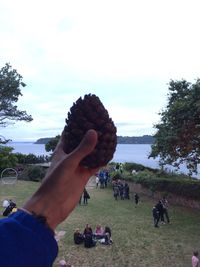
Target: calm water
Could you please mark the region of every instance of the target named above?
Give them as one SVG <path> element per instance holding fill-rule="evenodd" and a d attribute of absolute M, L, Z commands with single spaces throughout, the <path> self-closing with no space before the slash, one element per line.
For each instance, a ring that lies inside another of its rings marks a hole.
<path fill-rule="evenodd" d="M 133 162 L 141 164 L 145 166 L 151 167 L 154 168 L 159 168 L 158 159 L 148 159 L 148 156 L 151 150 L 151 145 L 147 144 L 118 144 L 112 161 L 117 162 Z M 36 144 L 28 142 L 11 142 L 7 144 L 13 147 L 15 152 L 26 154 L 32 153 L 36 155 L 50 155 L 50 153 L 45 151 L 45 145 L 41 144 Z M 180 172 L 185 173 L 187 173 L 187 169 L 184 165 L 180 167 Z M 170 170 L 175 170 L 170 166 L 166 167 Z"/>
<path fill-rule="evenodd" d="M 141 145 L 135 144 L 118 144 L 116 150 L 113 160 L 115 162 L 134 162 L 142 164 L 146 166 L 153 167 L 155 168 L 159 166 L 157 161 L 152 159 L 148 159 L 148 153 L 149 155 L 151 149 L 151 145 L 143 144 L 145 145 L 139 144 Z M 45 150 L 45 145 L 41 144 L 36 144 L 29 142 L 11 142 L 7 144 L 13 147 L 14 148 L 14 152 L 18 152 L 23 154 L 27 154 L 31 153 L 37 155 L 47 155 L 51 154 L 47 152 Z"/>
<path fill-rule="evenodd" d="M 41 144 L 36 144 L 29 142 L 10 142 L 6 145 L 13 147 L 14 149 L 15 154 L 16 152 L 24 154 L 29 154 L 29 153 L 37 155 L 37 156 L 42 155 L 49 155 L 50 153 L 45 151 L 45 145 Z"/>

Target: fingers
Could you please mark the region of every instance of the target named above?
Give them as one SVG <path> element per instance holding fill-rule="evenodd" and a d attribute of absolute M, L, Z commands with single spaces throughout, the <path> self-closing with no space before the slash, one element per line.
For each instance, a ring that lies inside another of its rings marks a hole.
<path fill-rule="evenodd" d="M 78 165 L 82 159 L 93 151 L 96 145 L 98 140 L 98 136 L 96 131 L 92 129 L 90 130 L 88 130 L 78 147 L 71 153 L 71 158 L 72 162 L 73 160 L 77 162 L 78 162 Z"/>

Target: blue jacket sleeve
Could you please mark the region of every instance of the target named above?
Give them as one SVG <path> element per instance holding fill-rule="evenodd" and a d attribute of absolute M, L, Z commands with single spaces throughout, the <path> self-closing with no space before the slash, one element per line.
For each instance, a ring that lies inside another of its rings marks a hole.
<path fill-rule="evenodd" d="M 46 226 L 37 220 L 34 216 L 30 215 L 23 211 L 18 211 L 12 214 L 7 218 L 0 220 L 0 266 L 5 267 L 51 267 L 58 253 L 58 247 L 52 231 Z"/>

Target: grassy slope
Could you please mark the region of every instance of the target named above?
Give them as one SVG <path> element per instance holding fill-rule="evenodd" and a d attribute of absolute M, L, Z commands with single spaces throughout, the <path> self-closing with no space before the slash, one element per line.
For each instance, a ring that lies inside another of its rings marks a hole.
<path fill-rule="evenodd" d="M 142 201 L 136 209 L 132 201 L 114 201 L 111 189 L 90 189 L 91 198 L 88 206 L 78 206 L 71 214 L 66 221 L 61 224 L 58 229 L 66 231 L 66 235 L 59 242 L 60 250 L 58 260 L 64 257 L 77 267 L 131 267 L 135 266 L 140 267 L 163 267 L 167 266 L 176 267 L 190 267 L 191 255 L 194 249 L 200 249 L 200 214 L 199 212 L 177 207 L 170 207 L 170 216 L 173 224 L 160 226 L 160 228 L 155 229 L 152 224 L 152 216 L 151 211 L 153 202 L 142 197 Z M 109 246 L 105 246 L 98 244 L 95 248 L 87 249 L 82 246 L 75 246 L 73 243 L 73 230 L 78 227 L 83 230 L 86 223 L 91 224 L 93 230 L 98 222 L 103 226 L 108 225 L 112 228 L 113 245 Z M 6 197 L 12 197 L 19 205 L 37 188 L 38 184 L 29 182 L 19 182 L 14 186 L 0 186 L 0 192 L 1 200 Z"/>

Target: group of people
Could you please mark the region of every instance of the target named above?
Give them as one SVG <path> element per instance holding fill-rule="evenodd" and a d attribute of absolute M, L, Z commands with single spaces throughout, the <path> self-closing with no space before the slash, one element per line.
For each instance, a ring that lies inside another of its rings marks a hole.
<path fill-rule="evenodd" d="M 130 191 L 128 183 L 124 183 L 120 180 L 114 180 L 112 185 L 113 191 L 113 195 L 116 201 L 117 199 L 118 201 L 118 198 L 122 200 L 126 199 L 130 199 Z"/>
<path fill-rule="evenodd" d="M 118 198 L 122 200 L 126 199 L 130 199 L 130 191 L 129 186 L 127 182 L 123 182 L 120 180 L 114 180 L 112 185 L 113 191 L 113 195 L 116 201 L 117 199 L 118 201 Z M 135 192 L 134 197 L 135 206 L 136 208 L 139 202 L 140 197 L 139 197 L 138 193 L 136 193 Z"/>
<path fill-rule="evenodd" d="M 161 224 L 170 223 L 170 221 L 168 211 L 168 202 L 166 198 L 164 196 L 162 199 L 158 201 L 154 207 L 153 206 L 152 212 L 154 224 L 155 227 L 159 227 L 159 222 L 161 222 Z"/>
<path fill-rule="evenodd" d="M 75 230 L 74 235 L 74 243 L 78 245 L 83 244 L 86 248 L 90 248 L 95 246 L 98 240 L 101 244 L 108 245 L 112 244 L 111 234 L 111 230 L 110 227 L 106 226 L 105 228 L 101 227 L 102 226 L 98 224 L 94 232 L 89 224 L 86 224 L 86 226 L 82 234 L 79 228 L 78 228 Z"/>
<path fill-rule="evenodd" d="M 107 187 L 110 177 L 109 171 L 106 169 L 102 169 L 97 173 L 95 174 L 96 178 L 96 188 L 100 187 L 101 188 L 107 188 Z"/>

